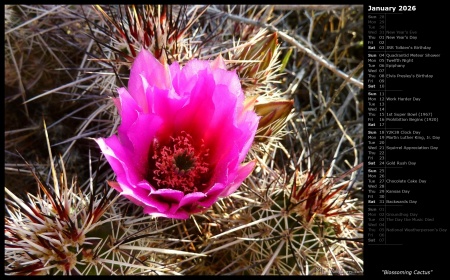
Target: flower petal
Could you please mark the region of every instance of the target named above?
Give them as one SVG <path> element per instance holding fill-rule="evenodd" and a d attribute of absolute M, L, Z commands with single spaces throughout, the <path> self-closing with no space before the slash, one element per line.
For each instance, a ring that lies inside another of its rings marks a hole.
<path fill-rule="evenodd" d="M 140 174 L 144 177 L 147 171 L 148 165 L 148 158 L 153 139 L 155 138 L 156 131 L 161 127 L 162 121 L 160 117 L 152 114 L 139 114 L 134 124 L 130 127 L 126 133 L 126 135 L 132 144 L 133 146 L 132 159 Z M 125 135 L 120 134 L 120 138 Z"/>
<path fill-rule="evenodd" d="M 195 193 L 190 193 L 185 195 L 181 200 L 179 205 L 182 207 L 191 205 L 197 202 L 201 199 L 207 196 L 205 195 L 207 194 L 200 192 L 193 192 Z"/>
<path fill-rule="evenodd" d="M 241 147 L 239 161 L 243 161 L 247 154 L 253 142 L 256 131 L 258 126 L 259 118 L 253 111 L 248 111 L 243 114 L 243 116 L 240 121 L 239 127 L 242 133 L 236 140 L 237 145 Z"/>
<path fill-rule="evenodd" d="M 215 85 L 212 76 L 207 74 L 205 70 L 201 70 L 197 82 L 191 90 L 189 101 L 189 103 L 179 110 L 175 116 L 175 131 L 186 131 L 194 138 L 201 139 L 205 130 L 209 127 L 209 123 L 214 113 L 214 105 L 212 101 L 212 96 L 214 92 Z"/>
<path fill-rule="evenodd" d="M 245 179 L 253 170 L 256 164 L 256 159 L 245 164 L 240 166 L 237 172 L 237 174 L 235 178 L 234 177 L 234 182 L 230 184 L 230 186 L 221 193 L 220 196 L 223 197 L 227 196 L 235 192 L 239 187 Z"/>
<path fill-rule="evenodd" d="M 190 213 L 186 211 L 179 211 L 174 213 L 170 213 L 160 212 L 158 209 L 151 206 L 145 206 L 143 212 L 146 214 L 152 215 L 154 217 L 163 217 L 177 219 L 188 219 L 190 215 Z"/>
<path fill-rule="evenodd" d="M 124 147 L 117 136 L 114 135 L 106 139 L 102 138 L 95 139 L 100 148 L 111 166 L 116 175 L 118 182 L 127 185 L 134 185 L 142 179 L 138 172 L 137 173 L 136 167 L 130 157 L 131 155 L 130 151 L 125 148 Z"/>
<path fill-rule="evenodd" d="M 216 85 L 215 90 L 215 94 L 213 95 L 214 113 L 209 124 L 203 136 L 204 141 L 210 148 L 210 154 L 211 160 L 214 164 L 222 157 L 228 154 L 228 151 L 232 148 L 234 139 L 241 134 L 240 130 L 236 128 L 235 118 L 236 114 L 235 108 L 237 100 L 236 96 L 229 92 L 226 86 L 222 85 Z"/>
<path fill-rule="evenodd" d="M 170 71 L 167 65 L 161 64 L 148 50 L 142 50 L 136 58 L 132 66 L 130 73 L 130 78 L 128 84 L 128 90 L 132 96 L 143 110 L 147 113 L 147 105 L 145 93 L 147 86 L 153 86 L 162 89 L 166 89 L 171 88 L 171 84 Z"/>
<path fill-rule="evenodd" d="M 239 78 L 236 73 L 234 69 L 234 71 L 229 71 L 222 69 L 218 69 L 214 71 L 213 72 L 215 83 L 220 85 L 224 85 L 228 87 L 228 91 L 232 93 L 236 97 L 238 101 L 235 106 L 235 108 L 239 111 L 241 111 L 243 107 L 244 95 Z"/>
<path fill-rule="evenodd" d="M 212 204 L 216 202 L 220 194 L 224 191 L 225 187 L 225 185 L 220 183 L 215 183 L 207 192 L 207 196 L 199 201 L 198 204 L 206 208 L 210 207 Z"/>
<path fill-rule="evenodd" d="M 162 125 L 161 125 L 157 135 L 160 140 L 166 139 L 174 133 L 174 117 L 177 113 L 187 102 L 188 96 L 182 98 L 177 95 L 173 93 L 173 90 L 169 90 L 149 87 L 147 91 L 147 99 L 149 104 L 149 108 L 150 112 L 159 116 L 162 121 Z"/>
<path fill-rule="evenodd" d="M 215 60 L 211 62 L 211 67 L 213 70 L 222 69 L 226 70 L 226 65 L 220 53 L 219 55 Z"/>
<path fill-rule="evenodd" d="M 118 129 L 118 134 L 126 134 L 126 133 L 136 120 L 139 112 L 142 112 L 142 109 L 138 106 L 136 102 L 128 92 L 125 88 L 119 88 L 118 90 L 119 94 L 119 98 L 115 98 L 115 103 L 121 117 L 121 123 Z M 129 141 L 125 140 L 124 144 L 128 146 L 132 144 Z"/>

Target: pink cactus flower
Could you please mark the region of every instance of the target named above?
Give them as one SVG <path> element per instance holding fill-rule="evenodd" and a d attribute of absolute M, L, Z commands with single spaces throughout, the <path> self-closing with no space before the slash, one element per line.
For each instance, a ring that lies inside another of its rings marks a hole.
<path fill-rule="evenodd" d="M 221 56 L 213 61 L 192 60 L 181 69 L 176 61 L 170 66 L 161 64 L 149 51 L 142 50 L 132 65 L 128 88 L 118 88 L 119 97 L 114 99 L 115 104 L 121 117 L 121 123 L 118 129 L 118 135 L 95 139 L 116 175 L 117 182 L 110 182 L 111 186 L 137 205 L 142 206 L 145 213 L 157 216 L 180 219 L 187 219 L 191 214 L 201 212 L 207 209 L 221 197 L 225 197 L 235 192 L 243 181 L 254 169 L 255 161 L 243 163 L 254 139 L 259 119 L 254 111 L 244 106 L 244 96 L 238 76 L 235 72 L 226 70 L 225 64 Z"/>

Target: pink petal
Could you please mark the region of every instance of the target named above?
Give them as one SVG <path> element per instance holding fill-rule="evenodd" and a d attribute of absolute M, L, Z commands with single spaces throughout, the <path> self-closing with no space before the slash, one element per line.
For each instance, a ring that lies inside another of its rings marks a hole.
<path fill-rule="evenodd" d="M 232 174 L 237 168 L 239 163 L 238 160 L 239 153 L 237 145 L 232 145 L 232 149 L 228 150 L 226 154 L 223 154 L 221 158 L 218 161 L 214 169 L 214 175 L 211 181 L 228 185 L 229 181 L 229 177 L 234 175 Z"/>
<path fill-rule="evenodd" d="M 174 61 L 169 67 L 170 75 L 172 79 L 171 83 L 172 82 L 173 84 L 173 80 L 174 82 L 176 76 L 180 73 L 181 69 L 179 63 L 176 61 Z M 172 86 L 173 88 L 173 85 Z"/>
<path fill-rule="evenodd" d="M 121 116 L 121 123 L 118 129 L 118 133 L 125 133 L 131 126 L 135 121 L 138 115 L 138 112 L 142 112 L 142 109 L 138 106 L 136 102 L 128 92 L 125 88 L 119 88 L 118 90 L 119 94 L 119 98 L 115 102 Z"/>
<path fill-rule="evenodd" d="M 156 190 L 157 189 L 153 187 L 148 181 L 144 180 L 141 181 L 137 184 L 136 185 L 137 188 L 141 188 L 141 189 L 150 191 L 152 192 Z"/>
<path fill-rule="evenodd" d="M 123 191 L 118 182 L 110 181 L 107 182 L 109 186 L 115 189 L 116 191 L 121 192 Z"/>
<path fill-rule="evenodd" d="M 151 193 L 150 196 L 152 196 L 154 200 L 155 199 L 157 198 L 163 201 L 170 203 L 174 203 L 179 204 L 182 199 L 183 199 L 184 195 L 184 193 L 180 191 L 172 189 L 160 189 Z"/>
<path fill-rule="evenodd" d="M 238 101 L 236 105 L 236 109 L 240 111 L 243 106 L 244 96 L 244 95 L 239 78 L 235 71 L 236 70 L 230 71 L 229 71 L 221 69 L 216 69 L 218 70 L 213 71 L 214 79 L 217 85 L 224 85 L 228 87 L 229 92 L 236 96 L 236 97 Z"/>
<path fill-rule="evenodd" d="M 192 89 L 196 84 L 200 71 L 208 70 L 209 66 L 209 61 L 191 60 L 173 77 L 172 85 L 173 85 L 175 91 L 181 96 L 189 95 Z"/>
<path fill-rule="evenodd" d="M 244 115 L 242 119 L 240 120 L 239 127 L 242 133 L 236 140 L 237 145 L 241 147 L 240 155 L 239 157 L 239 161 L 243 161 L 245 158 L 253 142 L 256 131 L 258 126 L 259 118 L 254 111 L 247 111 Z"/>
<path fill-rule="evenodd" d="M 143 207 L 147 205 L 141 201 L 133 195 L 128 194 L 130 193 L 123 192 L 122 191 L 121 196 L 127 197 L 126 198 L 136 205 L 139 206 Z"/>
<path fill-rule="evenodd" d="M 187 219 L 190 217 L 190 213 L 187 212 L 182 210 L 174 213 L 162 213 L 158 211 L 159 210 L 151 206 L 145 206 L 144 209 L 144 213 L 147 214 L 151 215 L 155 217 L 163 217 L 177 219 Z"/>
<path fill-rule="evenodd" d="M 167 216 L 159 212 L 157 208 L 152 206 L 146 205 L 145 204 L 143 211 L 146 214 L 152 215 L 154 217 L 167 217 Z"/>
<path fill-rule="evenodd" d="M 228 188 L 224 190 L 224 192 L 220 194 L 221 197 L 225 197 L 235 192 L 239 187 L 245 179 L 253 170 L 256 164 L 256 159 L 245 164 L 240 166 L 234 179 L 234 183 L 233 181 Z"/>
<path fill-rule="evenodd" d="M 197 202 L 201 199 L 206 197 L 206 194 L 201 192 L 193 192 L 195 193 L 190 193 L 185 195 L 181 200 L 179 204 L 180 207 L 188 206 L 193 204 Z"/>
<path fill-rule="evenodd" d="M 139 114 L 134 124 L 128 129 L 127 134 L 128 138 L 133 145 L 132 158 L 133 161 L 142 176 L 146 174 L 148 166 L 148 158 L 151 146 L 156 133 L 160 127 L 162 123 L 161 117 L 151 114 Z"/>
<path fill-rule="evenodd" d="M 203 136 L 203 138 L 210 148 L 210 154 L 211 160 L 214 164 L 222 157 L 227 154 L 230 149 L 232 149 L 234 140 L 242 133 L 237 129 L 235 121 L 236 111 L 235 113 L 236 96 L 228 91 L 227 87 L 220 85 L 216 85 L 213 97 L 214 108 L 214 112 L 208 127 Z"/>
<path fill-rule="evenodd" d="M 113 102 L 117 109 L 119 114 L 120 115 L 122 111 L 121 105 L 121 101 L 120 98 L 112 98 Z M 120 97 L 120 93 L 119 91 L 121 90 L 125 90 L 126 92 L 126 89 L 124 88 L 119 88 L 118 90 L 119 94 Z"/>
<path fill-rule="evenodd" d="M 222 57 L 220 53 L 219 56 L 211 62 L 211 68 L 214 70 L 221 69 L 225 69 L 226 71 L 226 66 L 225 62 Z"/>
<path fill-rule="evenodd" d="M 132 66 L 130 73 L 130 78 L 128 84 L 128 90 L 139 105 L 146 113 L 147 109 L 147 105 L 145 93 L 147 86 L 155 86 L 161 89 L 167 89 L 171 87 L 170 71 L 168 65 L 162 65 L 148 50 L 142 50 L 136 58 Z"/>
<path fill-rule="evenodd" d="M 181 98 L 177 95 L 173 93 L 173 90 L 164 90 L 157 88 L 149 88 L 147 91 L 147 97 L 150 108 L 149 109 L 151 112 L 159 116 L 163 122 L 158 131 L 158 138 L 162 139 L 166 139 L 170 136 L 174 134 L 174 117 L 179 110 L 187 103 L 188 96 Z"/>
<path fill-rule="evenodd" d="M 210 207 L 213 204 L 217 201 L 220 194 L 224 191 L 225 187 L 226 186 L 220 183 L 215 183 L 211 189 L 210 189 L 206 192 L 207 196 L 199 201 L 198 204 L 206 208 Z"/>
<path fill-rule="evenodd" d="M 123 147 L 123 146 L 116 134 L 106 139 L 102 138 L 95 139 L 100 148 L 111 166 L 116 175 L 119 182 L 125 184 L 133 185 L 137 183 L 142 180 L 142 177 L 137 170 L 135 165 L 130 157 L 130 151 Z"/>
<path fill-rule="evenodd" d="M 184 196 L 183 192 L 177 190 L 169 189 L 160 189 L 151 193 L 147 197 L 142 200 L 147 204 L 157 208 L 161 212 L 174 214 L 178 210 L 180 202 Z"/>
<path fill-rule="evenodd" d="M 121 185 L 123 190 L 122 195 L 123 195 L 132 200 L 135 204 L 151 206 L 155 208 L 160 212 L 175 212 L 179 208 L 178 204 L 182 197 L 183 197 L 183 193 L 179 191 L 167 189 L 159 190 L 154 191 L 156 192 L 149 192 L 148 190 L 141 188 L 131 188 L 128 186 Z"/>
<path fill-rule="evenodd" d="M 175 120 L 174 122 L 176 131 L 187 131 L 194 139 L 198 139 L 202 138 L 204 131 L 208 128 L 211 118 L 214 113 L 214 105 L 212 101 L 212 95 L 214 91 L 215 85 L 211 75 L 207 75 L 206 71 L 202 71 L 198 78 L 196 85 L 192 88 L 190 96 L 189 103 L 179 110 L 175 116 Z"/>

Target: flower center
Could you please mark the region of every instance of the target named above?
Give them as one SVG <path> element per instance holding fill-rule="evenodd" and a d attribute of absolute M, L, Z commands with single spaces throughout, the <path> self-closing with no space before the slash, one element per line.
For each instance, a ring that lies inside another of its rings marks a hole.
<path fill-rule="evenodd" d="M 168 144 L 163 146 L 156 142 L 153 145 L 153 153 L 150 159 L 150 170 L 148 176 L 148 181 L 158 188 L 168 188 L 183 191 L 185 194 L 204 190 L 210 178 L 209 165 L 207 161 L 208 151 L 205 147 L 202 140 L 200 147 L 194 148 L 192 137 L 187 133 L 183 131 L 177 136 L 171 138 Z"/>

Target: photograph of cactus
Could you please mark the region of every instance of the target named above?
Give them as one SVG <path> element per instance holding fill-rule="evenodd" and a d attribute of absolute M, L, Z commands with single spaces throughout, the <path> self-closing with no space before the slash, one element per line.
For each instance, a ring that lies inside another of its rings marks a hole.
<path fill-rule="evenodd" d="M 364 14 L 362 5 L 5 5 L 5 275 L 364 275 L 363 189 L 363 146 Z"/>

